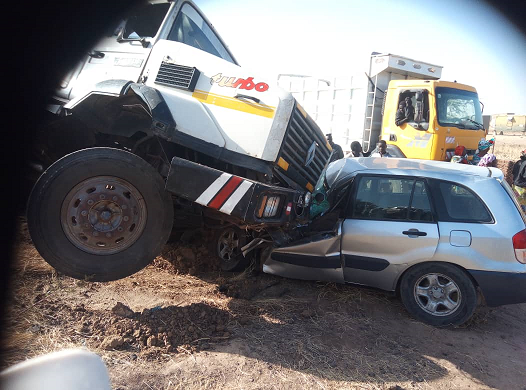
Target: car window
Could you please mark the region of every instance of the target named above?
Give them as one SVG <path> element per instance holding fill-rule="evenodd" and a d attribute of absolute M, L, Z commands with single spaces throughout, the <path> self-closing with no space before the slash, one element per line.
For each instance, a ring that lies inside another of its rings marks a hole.
<path fill-rule="evenodd" d="M 377 177 L 361 177 L 357 186 L 355 199 L 350 206 L 350 218 L 361 219 L 388 220 L 399 220 L 432 221 L 433 219 L 430 204 L 424 183 L 415 179 L 401 178 Z"/>
<path fill-rule="evenodd" d="M 486 206 L 476 194 L 467 188 L 459 184 L 445 181 L 432 180 L 430 184 L 434 195 L 436 195 L 436 200 L 438 217 L 440 221 L 459 222 L 492 222 L 493 219 Z"/>
<path fill-rule="evenodd" d="M 173 27 L 167 39 L 184 43 L 188 45 L 204 51 L 233 63 L 235 62 L 219 39 L 206 22 L 190 4 L 187 3 L 183 5 L 177 17 Z"/>
<path fill-rule="evenodd" d="M 413 195 L 411 202 L 411 206 L 409 212 L 409 219 L 413 221 L 433 221 L 433 215 L 431 207 L 431 203 L 427 192 L 425 183 L 422 181 L 416 181 L 414 188 Z"/>

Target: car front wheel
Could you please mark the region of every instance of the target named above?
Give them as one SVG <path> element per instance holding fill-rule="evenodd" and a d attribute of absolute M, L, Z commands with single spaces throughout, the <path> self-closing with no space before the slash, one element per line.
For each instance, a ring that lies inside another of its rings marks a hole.
<path fill-rule="evenodd" d="M 477 291 L 469 276 L 462 270 L 450 264 L 442 263 L 424 263 L 413 267 L 403 275 L 400 286 L 400 293 L 402 301 L 408 312 L 416 318 L 431 325 L 439 327 L 452 325 L 457 326 L 463 324 L 471 318 L 477 306 Z"/>

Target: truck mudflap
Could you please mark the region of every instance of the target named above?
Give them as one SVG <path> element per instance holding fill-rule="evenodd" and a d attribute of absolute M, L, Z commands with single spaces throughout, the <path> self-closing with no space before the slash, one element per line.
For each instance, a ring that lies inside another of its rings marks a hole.
<path fill-rule="evenodd" d="M 270 185 L 250 180 L 180 158 L 174 157 L 171 162 L 170 170 L 166 182 L 166 190 L 180 197 L 217 211 L 248 225 L 279 226 L 308 219 L 308 204 L 310 193 Z"/>

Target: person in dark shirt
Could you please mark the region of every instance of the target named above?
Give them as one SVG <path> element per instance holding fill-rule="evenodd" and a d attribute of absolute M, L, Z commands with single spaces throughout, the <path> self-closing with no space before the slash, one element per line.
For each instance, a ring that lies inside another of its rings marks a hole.
<path fill-rule="evenodd" d="M 340 145 L 334 143 L 332 138 L 332 134 L 326 134 L 326 137 L 328 142 L 332 148 L 334 152 L 331 159 L 331 162 L 340 159 L 344 158 L 344 154 L 342 149 Z"/>
<path fill-rule="evenodd" d="M 360 142 L 356 141 L 353 141 L 350 146 L 351 148 L 352 156 L 355 157 L 369 157 L 371 153 L 371 151 L 367 152 L 363 152 L 362 146 L 361 146 Z"/>
<path fill-rule="evenodd" d="M 395 119 L 395 123 L 397 126 L 401 126 L 404 123 L 408 121 L 408 118 L 406 117 L 406 113 L 405 111 L 406 105 L 405 101 L 401 101 L 399 105 L 399 108 L 396 113 Z"/>
<path fill-rule="evenodd" d="M 526 149 L 521 152 L 520 160 L 515 163 L 512 170 L 513 183 L 512 187 L 519 203 L 523 211 L 526 213 Z"/>
<path fill-rule="evenodd" d="M 405 100 L 406 105 L 405 110 L 405 114 L 407 121 L 413 121 L 415 112 L 414 106 L 412 106 L 412 102 L 410 97 L 406 97 Z"/>

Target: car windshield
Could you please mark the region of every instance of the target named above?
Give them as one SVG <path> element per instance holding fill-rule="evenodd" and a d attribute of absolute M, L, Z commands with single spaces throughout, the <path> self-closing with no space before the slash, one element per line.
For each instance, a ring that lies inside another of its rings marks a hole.
<path fill-rule="evenodd" d="M 453 88 L 441 87 L 437 87 L 435 92 L 436 94 L 436 102 L 438 117 L 438 121 L 441 126 L 448 126 L 471 130 L 478 130 L 483 129 L 482 120 L 482 115 L 481 106 L 476 92 L 467 91 Z"/>
<path fill-rule="evenodd" d="M 125 21 L 122 21 L 113 31 L 113 36 L 118 36 L 122 29 L 122 38 L 125 39 L 138 40 L 144 38 L 151 38 L 155 37 L 170 6 L 170 3 L 150 4 L 146 3 L 133 8 L 128 14 Z"/>

